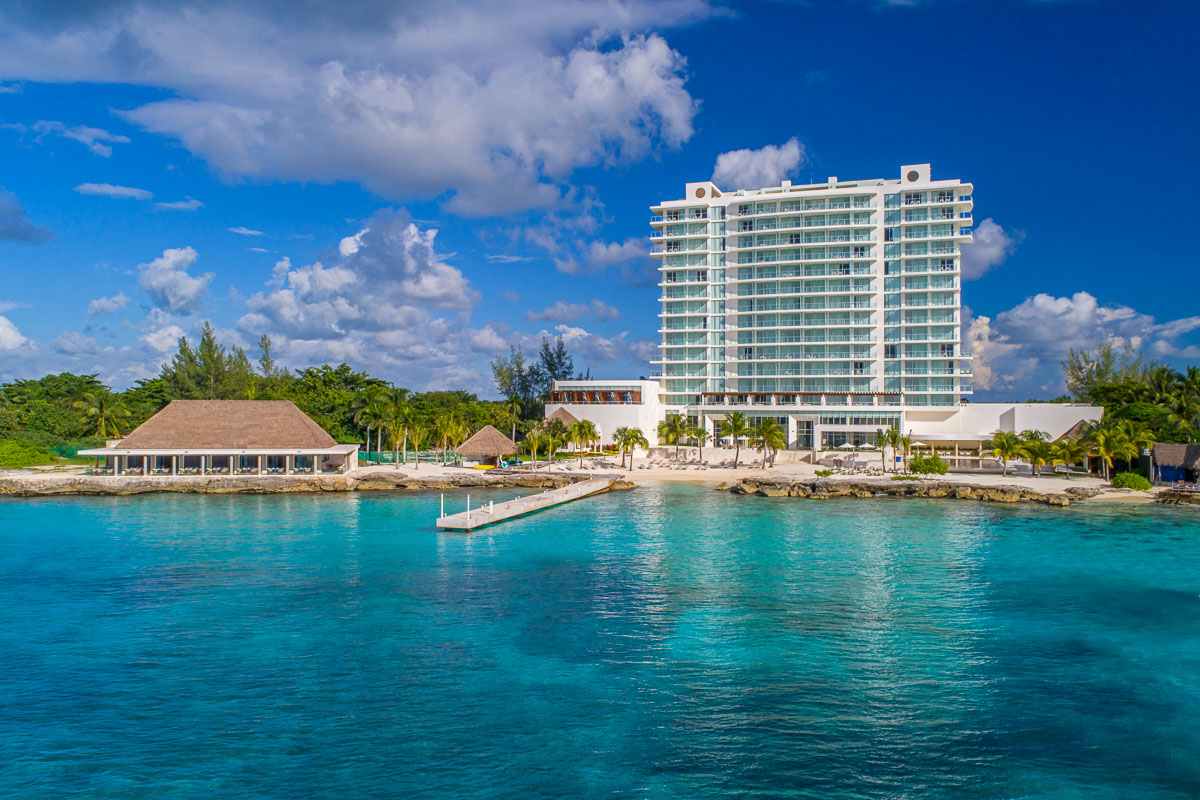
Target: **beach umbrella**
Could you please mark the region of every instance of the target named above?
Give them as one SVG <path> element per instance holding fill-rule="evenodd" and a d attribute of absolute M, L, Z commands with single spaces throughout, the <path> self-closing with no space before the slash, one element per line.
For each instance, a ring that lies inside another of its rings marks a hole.
<path fill-rule="evenodd" d="M 847 442 L 838 446 L 838 449 L 847 450 L 851 450 L 855 449 L 855 445 L 849 442 Z"/>
<path fill-rule="evenodd" d="M 876 446 L 868 442 L 863 444 L 859 446 L 859 449 L 866 450 L 877 450 Z"/>

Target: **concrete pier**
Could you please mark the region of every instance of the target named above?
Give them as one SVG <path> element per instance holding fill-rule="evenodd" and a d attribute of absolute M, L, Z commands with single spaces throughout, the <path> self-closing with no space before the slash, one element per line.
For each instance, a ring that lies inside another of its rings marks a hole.
<path fill-rule="evenodd" d="M 436 526 L 444 530 L 469 531 L 485 526 L 607 491 L 618 478 L 601 477 L 586 480 L 563 487 L 496 504 L 490 503 L 458 513 L 445 515 L 437 519 Z"/>

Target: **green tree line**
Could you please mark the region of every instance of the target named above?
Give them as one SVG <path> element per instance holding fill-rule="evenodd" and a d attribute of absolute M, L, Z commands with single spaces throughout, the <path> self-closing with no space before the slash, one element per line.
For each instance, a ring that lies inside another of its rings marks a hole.
<path fill-rule="evenodd" d="M 281 369 L 274 358 L 270 338 L 262 336 L 257 360 L 253 362 L 241 348 L 221 346 L 210 324 L 204 324 L 198 343 L 181 337 L 176 352 L 155 377 L 143 380 L 123 391 L 114 391 L 94 374 L 63 373 L 0 384 L 0 439 L 33 446 L 42 450 L 97 446 L 105 439 L 126 434 L 174 399 L 289 399 L 340 442 L 370 442 L 371 450 L 391 450 L 397 454 L 423 449 L 444 453 L 487 423 L 515 434 L 529 427 L 525 420 L 542 418 L 545 409 L 539 404 L 549 390 L 549 381 L 570 375 L 574 363 L 562 340 L 544 341 L 539 360 L 527 364 L 517 348 L 496 374 L 504 401 L 481 400 L 473 393 L 460 390 L 414 392 L 356 370 L 345 364 L 312 366 L 294 370 Z"/>

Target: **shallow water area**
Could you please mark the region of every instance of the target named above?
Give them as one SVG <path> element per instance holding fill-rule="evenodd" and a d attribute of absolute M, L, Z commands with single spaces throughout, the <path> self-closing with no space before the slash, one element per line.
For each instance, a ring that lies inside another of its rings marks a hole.
<path fill-rule="evenodd" d="M 810 501 L 733 496 L 701 485 L 664 483 L 592 498 L 468 534 L 437 533 L 438 493 L 237 496 L 161 495 L 0 501 L 0 797 L 144 797 L 819 798 L 1192 798 L 1200 795 L 1200 519 L 1195 509 L 1055 508 L 928 500 Z M 533 491 L 471 492 L 473 504 Z M 447 511 L 462 509 L 465 493 L 446 494 Z"/>

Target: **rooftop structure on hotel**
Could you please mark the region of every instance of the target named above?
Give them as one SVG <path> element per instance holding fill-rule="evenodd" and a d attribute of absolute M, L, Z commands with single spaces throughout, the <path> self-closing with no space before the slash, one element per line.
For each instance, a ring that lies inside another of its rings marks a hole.
<path fill-rule="evenodd" d="M 96 473 L 115 475 L 294 475 L 339 474 L 357 465 L 358 444 L 340 444 L 289 400 L 174 400 L 123 439 L 110 441 L 106 447 L 80 451 L 80 455 L 96 458 Z"/>

